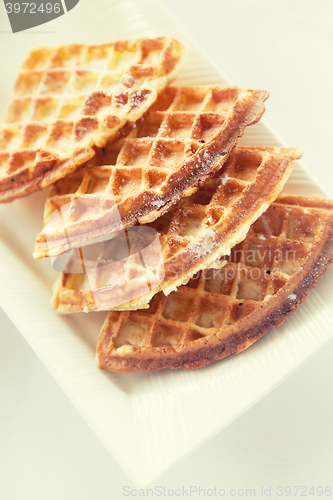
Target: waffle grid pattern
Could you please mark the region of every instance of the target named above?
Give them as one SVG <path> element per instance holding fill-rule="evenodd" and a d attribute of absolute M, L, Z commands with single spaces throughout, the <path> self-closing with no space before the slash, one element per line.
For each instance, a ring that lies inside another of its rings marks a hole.
<path fill-rule="evenodd" d="M 149 309 L 140 311 L 112 313 L 116 327 L 113 335 L 116 348 L 127 343 L 132 345 L 149 347 L 173 345 L 198 339 L 211 333 L 213 329 L 233 324 L 260 307 L 267 299 L 285 285 L 305 260 L 316 234 L 317 225 L 316 214 L 306 214 L 297 207 L 286 207 L 275 203 L 267 211 L 251 228 L 245 240 L 234 248 L 225 267 L 218 269 L 207 269 L 197 274 L 188 283 L 166 297 L 161 292 L 153 299 Z"/>
<path fill-rule="evenodd" d="M 94 239 L 109 238 L 110 233 L 136 223 L 147 223 L 157 218 L 183 196 L 187 196 L 210 175 L 222 166 L 226 152 L 233 146 L 247 124 L 257 120 L 263 109 L 262 99 L 268 96 L 260 91 L 249 91 L 234 87 L 167 87 L 144 117 L 126 130 L 127 136 L 99 150 L 86 167 L 57 183 L 48 199 L 44 216 L 44 229 L 37 238 L 35 256 L 56 255 L 68 250 L 68 238 L 73 247 Z M 65 239 L 62 227 L 54 227 L 52 213 L 62 207 L 66 207 L 65 220 L 67 235 Z"/>
<path fill-rule="evenodd" d="M 115 244 L 111 240 L 95 246 L 95 266 L 89 265 L 90 269 L 96 267 L 89 278 L 87 274 L 74 274 L 70 272 L 76 264 L 71 261 L 66 272 L 60 276 L 53 301 L 58 312 L 64 313 L 82 310 L 111 309 L 135 309 L 146 307 L 152 295 L 163 289 L 165 293 L 187 281 L 199 270 L 209 265 L 227 252 L 244 237 L 252 221 L 259 217 L 258 208 L 254 200 L 258 198 L 260 211 L 264 199 L 277 197 L 279 184 L 290 172 L 292 165 L 290 158 L 282 156 L 292 151 L 276 150 L 264 151 L 256 149 L 236 147 L 228 158 L 223 167 L 194 194 L 183 200 L 166 214 L 143 228 L 152 228 L 159 234 L 160 246 L 150 253 L 147 263 L 154 262 L 155 270 L 148 267 L 151 276 L 147 286 L 152 290 L 143 293 L 139 283 L 137 258 L 120 264 L 110 272 L 107 265 L 101 266 L 100 262 L 106 253 L 112 254 L 111 250 Z M 138 285 L 138 296 L 133 299 L 127 295 L 129 284 L 132 292 Z M 92 246 L 81 248 L 83 259 L 90 254 Z M 267 176 L 274 185 L 274 190 L 267 182 Z M 93 296 L 99 300 L 97 307 Z M 86 260 L 91 262 L 90 256 Z"/>
<path fill-rule="evenodd" d="M 102 147 L 127 121 L 137 120 L 151 106 L 158 94 L 174 77 L 182 52 L 182 45 L 172 38 L 156 38 L 91 46 L 79 45 L 70 45 L 57 48 L 42 48 L 33 50 L 24 62 L 15 84 L 10 103 L 0 128 L 0 201 L 8 201 L 17 195 L 25 194 L 39 187 L 36 181 L 35 186 L 30 182 L 42 178 L 42 188 L 71 171 L 94 155 L 93 145 Z"/>
<path fill-rule="evenodd" d="M 218 269 L 206 269 L 195 276 L 188 283 L 166 297 L 161 293 L 154 297 L 148 310 L 110 312 L 103 326 L 97 349 L 100 367 L 114 371 L 136 371 L 136 362 L 140 369 L 157 369 L 166 367 L 189 367 L 188 356 L 202 349 L 206 350 L 215 343 L 225 344 L 215 359 L 219 359 L 233 352 L 239 352 L 250 345 L 265 332 L 270 324 L 277 325 L 305 299 L 307 288 L 314 286 L 313 280 L 325 271 L 328 263 L 332 260 L 333 203 L 320 208 L 306 199 L 288 197 L 275 202 L 251 227 L 245 240 L 234 248 L 225 267 Z M 254 325 L 258 328 L 258 323 L 263 322 L 253 339 L 243 335 Z M 313 259 L 320 263 L 315 275 L 309 278 L 316 263 Z M 233 346 L 230 351 L 228 345 L 231 338 Z M 298 288 L 300 284 L 305 287 L 302 291 Z M 170 366 L 170 359 L 177 359 Z M 207 361 L 192 367 L 205 365 Z"/>

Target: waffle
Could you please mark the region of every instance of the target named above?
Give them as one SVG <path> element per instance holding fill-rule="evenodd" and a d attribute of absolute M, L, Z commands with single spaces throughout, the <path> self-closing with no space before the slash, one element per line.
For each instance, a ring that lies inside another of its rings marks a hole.
<path fill-rule="evenodd" d="M 221 270 L 207 269 L 199 273 L 185 285 L 166 297 L 161 293 L 155 296 L 148 310 L 109 313 L 101 332 L 97 348 L 98 367 L 108 370 L 119 372 L 150 371 L 165 368 L 178 368 L 189 369 L 201 367 L 247 348 L 264 334 L 270 326 L 278 326 L 308 297 L 308 289 L 315 287 L 318 278 L 326 271 L 327 266 L 333 259 L 333 202 L 319 198 L 294 197 L 290 196 L 279 198 L 252 226 L 245 240 L 233 250 L 227 264 Z"/>
<path fill-rule="evenodd" d="M 184 49 L 177 40 L 168 37 L 118 42 L 101 45 L 82 45 L 76 44 L 54 48 L 39 48 L 31 51 L 23 64 L 13 89 L 11 100 L 0 127 L 0 202 L 7 202 L 47 186 L 63 177 L 94 156 L 94 146 L 103 147 L 126 122 L 138 120 L 154 102 L 157 96 L 175 76 Z"/>
<path fill-rule="evenodd" d="M 37 238 L 34 257 L 57 256 L 70 249 L 90 243 L 110 239 L 112 233 L 137 223 L 147 223 L 156 219 L 168 210 L 170 206 L 195 190 L 224 163 L 226 152 L 231 150 L 246 126 L 258 121 L 264 111 L 264 100 L 269 96 L 266 91 L 245 90 L 235 87 L 198 87 L 168 87 L 142 119 L 132 127 L 128 127 L 126 136 L 98 151 L 93 160 L 69 177 L 58 182 L 54 187 L 47 201 L 44 216 L 44 228 Z"/>
<path fill-rule="evenodd" d="M 301 149 L 269 149 L 235 147 L 221 169 L 197 191 L 152 223 L 135 227 L 122 232 L 117 238 L 76 250 L 55 285 L 52 303 L 58 313 L 101 310 L 127 310 L 147 307 L 152 296 L 162 290 L 166 295 L 189 280 L 194 274 L 206 267 L 215 266 L 220 257 L 230 253 L 231 248 L 245 238 L 250 226 L 271 204 L 281 190 L 293 166 L 292 159 L 301 156 Z"/>

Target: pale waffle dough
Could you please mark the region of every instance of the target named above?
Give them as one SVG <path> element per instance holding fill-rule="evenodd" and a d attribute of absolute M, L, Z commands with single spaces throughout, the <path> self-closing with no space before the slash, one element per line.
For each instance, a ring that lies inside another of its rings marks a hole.
<path fill-rule="evenodd" d="M 147 38 L 131 41 L 122 41 L 99 45 L 72 44 L 67 46 L 38 48 L 31 51 L 21 68 L 14 87 L 9 105 L 0 126 L 0 202 L 6 202 L 47 186 L 71 172 L 94 155 L 94 146 L 102 147 L 126 122 L 138 120 L 154 102 L 161 91 L 175 78 L 184 49 L 179 41 L 169 37 L 151 38 Z"/>
<path fill-rule="evenodd" d="M 226 154 L 234 147 L 239 136 L 243 134 L 245 127 L 258 121 L 264 112 L 264 102 L 268 95 L 267 91 L 215 86 L 171 87 L 164 91 L 144 117 L 126 130 L 127 136 L 98 151 L 93 160 L 69 177 L 58 182 L 50 194 L 46 204 L 44 216 L 44 228 L 37 238 L 34 257 L 57 256 L 69 249 L 110 238 L 111 233 L 135 224 L 151 222 L 161 215 L 182 197 L 190 194 L 222 165 Z"/>
<path fill-rule="evenodd" d="M 119 238 L 81 248 L 71 257 L 65 272 L 61 274 L 54 287 L 52 303 L 58 313 L 101 310 L 128 310 L 148 307 L 150 299 L 158 292 L 162 290 L 166 295 L 188 281 L 194 274 L 204 268 L 214 266 L 221 257 L 228 254 L 234 246 L 245 238 L 251 224 L 263 213 L 279 194 L 291 171 L 293 164 L 292 159 L 300 157 L 302 149 L 287 149 L 235 147 L 221 169 L 194 194 L 187 198 L 183 198 L 178 205 L 152 223 L 139 227 L 141 237 L 149 239 L 148 228 L 156 230 L 158 245 L 153 244 L 146 248 L 145 252 L 134 252 L 126 258 L 124 253 L 118 255 L 121 251 Z M 127 238 L 123 235 L 123 245 Z"/>
<path fill-rule="evenodd" d="M 166 368 L 178 368 L 189 369 L 201 367 L 247 348 L 263 335 L 270 326 L 278 326 L 308 297 L 308 289 L 313 288 L 332 260 L 333 244 L 333 201 L 317 198 L 295 197 L 289 196 L 279 198 L 252 226 L 244 241 L 233 250 L 226 266 L 221 269 L 206 269 L 166 298 L 161 292 L 154 297 L 149 309 L 129 312 L 110 312 L 104 324 L 97 345 L 97 360 L 99 368 L 119 372 L 151 371 Z"/>

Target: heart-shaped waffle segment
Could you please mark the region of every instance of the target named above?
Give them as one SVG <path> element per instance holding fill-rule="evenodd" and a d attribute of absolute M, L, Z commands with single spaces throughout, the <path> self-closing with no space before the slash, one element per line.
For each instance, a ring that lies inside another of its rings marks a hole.
<path fill-rule="evenodd" d="M 333 201 L 319 198 L 282 196 L 253 224 L 244 241 L 233 250 L 227 264 L 221 269 L 207 269 L 198 274 L 184 286 L 166 297 L 161 293 L 155 296 L 147 310 L 109 313 L 101 332 L 97 348 L 98 367 L 111 371 L 122 372 L 148 371 L 166 368 L 178 368 L 189 369 L 201 367 L 247 348 L 264 334 L 270 326 L 279 326 L 308 296 L 308 289 L 313 288 L 332 260 L 333 250 Z"/>
<path fill-rule="evenodd" d="M 235 145 L 238 137 L 242 135 L 246 126 L 258 121 L 264 111 L 264 101 L 269 94 L 265 91 L 246 90 L 235 87 L 200 87 L 168 87 L 144 117 L 127 130 L 127 136 L 98 151 L 93 160 L 72 175 L 58 182 L 51 192 L 46 204 L 44 216 L 44 228 L 37 238 L 34 257 L 56 256 L 72 248 L 112 238 L 112 233 L 133 225 L 137 222 L 144 223 L 151 222 L 168 210 L 171 205 L 193 192 L 210 176 L 221 167 L 227 154 Z"/>
<path fill-rule="evenodd" d="M 168 294 L 187 281 L 200 270 L 211 266 L 223 256 L 229 254 L 232 248 L 244 239 L 252 223 L 263 213 L 279 194 L 291 171 L 294 158 L 298 158 L 303 152 L 299 149 L 284 149 L 280 150 L 236 147 L 231 153 L 221 169 L 192 196 L 185 198 L 168 212 L 150 224 L 137 226 L 121 232 L 111 240 L 93 245 L 83 247 L 75 251 L 54 289 L 53 305 L 60 314 L 81 311 L 135 309 L 147 307 L 151 298 L 160 291 Z"/>
<path fill-rule="evenodd" d="M 175 78 L 183 51 L 181 43 L 169 37 L 147 38 L 131 41 L 123 41 L 100 45 L 82 45 L 76 44 L 51 48 L 40 48 L 32 50 L 23 64 L 13 89 L 10 103 L 0 126 L 0 202 L 6 202 L 45 187 L 64 177 L 95 155 L 94 146 L 103 147 L 125 123 L 138 120 L 155 101 L 159 93 Z"/>

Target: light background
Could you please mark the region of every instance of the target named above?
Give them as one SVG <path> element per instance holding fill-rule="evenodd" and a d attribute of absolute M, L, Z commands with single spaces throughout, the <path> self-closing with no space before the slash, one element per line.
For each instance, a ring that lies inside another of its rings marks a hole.
<path fill-rule="evenodd" d="M 289 146 L 304 146 L 303 162 L 333 198 L 332 155 L 333 151 L 332 128 L 333 104 L 332 92 L 333 74 L 333 4 L 328 1 L 309 2 L 291 1 L 268 2 L 263 0 L 235 1 L 162 0 L 164 4 L 233 83 L 242 86 L 267 89 L 272 93 L 267 103 L 266 120 Z M 123 486 L 134 486 L 96 437 L 9 320 L 1 313 L 0 326 L 0 497 L 7 500 L 54 499 L 88 500 L 94 498 L 113 499 L 122 498 Z M 332 427 L 333 405 L 333 345 L 332 341 L 296 373 L 214 438 L 152 484 L 174 489 L 195 485 L 202 488 L 246 489 L 255 487 L 260 497 L 262 487 L 272 486 L 272 495 L 277 486 L 331 486 L 333 492 L 333 436 Z M 18 65 L 17 60 L 10 66 L 12 44 L 20 44 L 22 56 L 26 53 L 25 41 L 33 34 L 28 32 L 16 35 L 8 34 L 9 24 L 0 5 L 0 54 L 2 70 L 9 67 L 14 76 Z M 54 30 L 61 41 L 61 18 L 34 30 L 42 32 Z M 99 20 L 98 1 L 96 1 L 96 19 L 88 19 L 84 28 Z M 75 11 L 88 0 L 83 0 L 69 15 L 75 24 Z M 40 44 L 44 43 L 43 36 L 40 32 Z M 124 13 L 129 2 L 124 1 Z M 203 498 L 193 494 L 190 498 Z"/>

